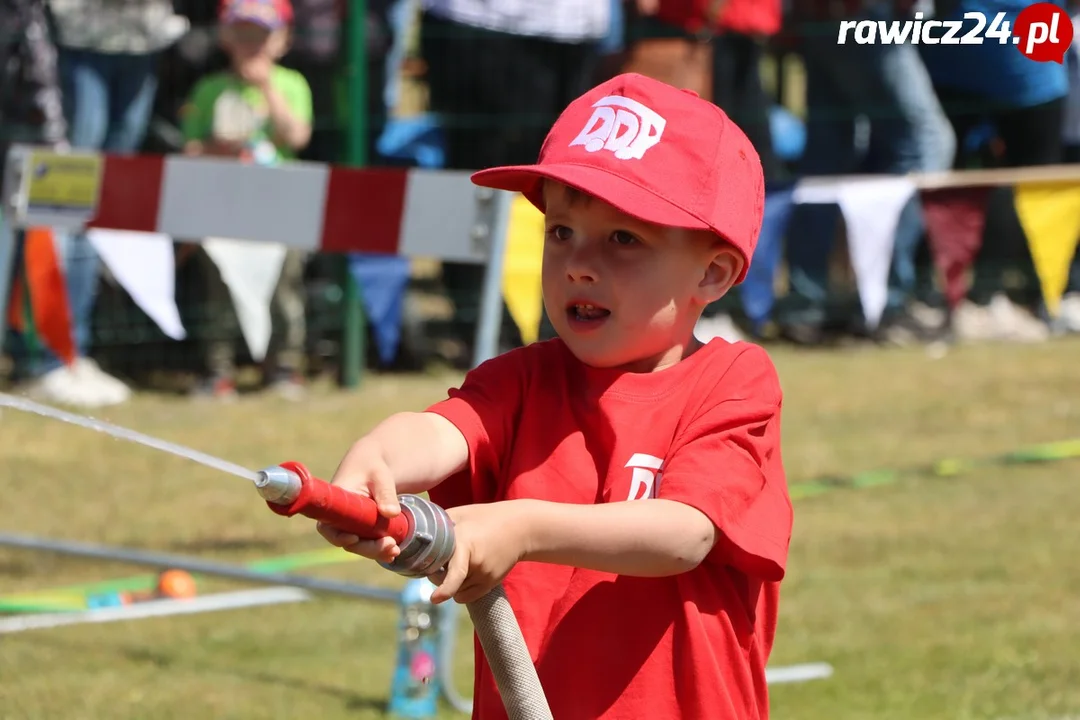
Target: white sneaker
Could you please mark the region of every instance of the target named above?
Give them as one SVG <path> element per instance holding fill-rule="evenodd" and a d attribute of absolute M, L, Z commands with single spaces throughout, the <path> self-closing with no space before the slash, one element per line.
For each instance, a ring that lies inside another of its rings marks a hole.
<path fill-rule="evenodd" d="M 993 339 L 994 333 L 990 316 L 987 308 L 981 307 L 965 299 L 956 309 L 952 318 L 953 330 L 957 339 L 964 342 L 978 342 Z"/>
<path fill-rule="evenodd" d="M 985 307 L 978 306 L 966 300 L 958 307 L 953 319 L 953 328 L 959 341 L 999 341 L 1032 343 L 1046 341 L 1050 335 L 1049 326 L 1027 310 L 1012 303 L 1004 293 L 997 293 Z"/>
<path fill-rule="evenodd" d="M 1064 296 L 1061 301 L 1058 315 L 1054 323 L 1055 329 L 1060 332 L 1067 333 L 1080 333 L 1080 292 L 1073 292 Z"/>
<path fill-rule="evenodd" d="M 942 309 L 933 307 L 921 301 L 913 301 L 909 307 L 909 311 L 913 318 L 926 327 L 940 328 L 945 324 L 947 317 L 946 312 Z"/>
<path fill-rule="evenodd" d="M 84 408 L 102 407 L 101 393 L 93 384 L 80 377 L 69 367 L 64 366 L 46 373 L 27 384 L 24 391 L 29 396 L 47 403 Z"/>
<path fill-rule="evenodd" d="M 92 358 L 80 357 L 74 362 L 74 372 L 89 383 L 96 384 L 100 389 L 100 393 L 109 404 L 121 404 L 130 399 L 131 392 L 127 385 L 118 379 L 104 372 Z"/>
<path fill-rule="evenodd" d="M 1051 334 L 1049 326 L 1027 310 L 1011 302 L 1005 294 L 999 293 L 992 298 L 988 309 L 999 339 L 1008 341 L 1021 342 L 1041 342 L 1047 340 Z"/>
<path fill-rule="evenodd" d="M 27 394 L 48 403 L 83 408 L 96 408 L 119 404 L 126 401 L 130 396 L 130 391 L 124 384 L 101 371 L 90 360 L 90 364 L 77 362 L 71 367 L 64 366 L 51 371 L 29 383 L 24 390 Z"/>

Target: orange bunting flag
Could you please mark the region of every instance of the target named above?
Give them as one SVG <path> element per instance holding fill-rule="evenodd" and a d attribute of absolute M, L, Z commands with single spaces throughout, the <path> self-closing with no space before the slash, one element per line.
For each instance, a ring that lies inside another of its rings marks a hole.
<path fill-rule="evenodd" d="M 13 284 L 12 300 L 9 310 L 9 325 L 15 330 L 25 335 L 33 334 L 68 365 L 74 362 L 76 353 L 65 280 L 56 251 L 51 228 L 33 227 L 26 230 L 23 245 L 22 272 L 16 275 Z"/>

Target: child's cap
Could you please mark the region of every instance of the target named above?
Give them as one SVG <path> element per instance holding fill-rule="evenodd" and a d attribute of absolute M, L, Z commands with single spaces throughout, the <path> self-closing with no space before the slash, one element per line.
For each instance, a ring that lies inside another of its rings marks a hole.
<path fill-rule="evenodd" d="M 260 25 L 271 31 L 275 31 L 291 24 L 293 16 L 290 0 L 222 0 L 219 15 L 221 23 L 249 22 Z"/>
<path fill-rule="evenodd" d="M 764 180 L 759 156 L 749 139 L 716 105 L 689 91 L 637 74 L 623 74 L 601 84 L 571 102 L 551 128 L 535 165 L 501 167 L 478 171 L 471 177 L 477 185 L 522 193 L 543 213 L 542 179 L 554 180 L 596 197 L 631 216 L 659 225 L 712 231 L 730 243 L 746 260 L 738 282 L 744 279 L 758 239 L 764 208 Z"/>

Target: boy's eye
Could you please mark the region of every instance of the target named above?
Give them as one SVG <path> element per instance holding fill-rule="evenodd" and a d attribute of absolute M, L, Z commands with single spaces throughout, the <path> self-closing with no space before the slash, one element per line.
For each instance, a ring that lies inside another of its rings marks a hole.
<path fill-rule="evenodd" d="M 612 241 L 619 245 L 625 246 L 632 245 L 638 242 L 637 237 L 626 231 L 615 231 L 611 237 Z"/>
<path fill-rule="evenodd" d="M 565 241 L 570 239 L 572 235 L 572 231 L 569 227 L 557 225 L 548 229 L 547 233 L 551 238 L 562 241 Z"/>

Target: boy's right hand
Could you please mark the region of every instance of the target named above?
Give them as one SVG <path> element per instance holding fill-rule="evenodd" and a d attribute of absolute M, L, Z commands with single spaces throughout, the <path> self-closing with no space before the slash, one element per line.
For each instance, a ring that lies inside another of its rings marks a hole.
<path fill-rule="evenodd" d="M 395 478 L 378 448 L 362 440 L 354 444 L 342 460 L 331 481 L 332 485 L 372 498 L 376 503 L 380 514 L 391 519 L 401 513 L 397 497 Z M 361 539 L 354 534 L 343 532 L 321 522 L 317 524 L 317 531 L 331 544 L 364 557 L 388 563 L 394 559 L 400 552 L 395 540 L 389 537 L 373 540 Z"/>
<path fill-rule="evenodd" d="M 269 55 L 259 54 L 245 60 L 237 65 L 236 72 L 244 81 L 258 88 L 265 88 L 269 82 L 274 66 L 274 61 Z"/>

